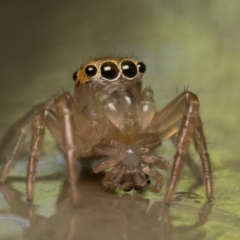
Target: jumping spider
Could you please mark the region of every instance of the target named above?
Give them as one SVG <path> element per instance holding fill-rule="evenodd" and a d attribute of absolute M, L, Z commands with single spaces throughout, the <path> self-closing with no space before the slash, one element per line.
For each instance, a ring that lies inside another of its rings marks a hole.
<path fill-rule="evenodd" d="M 188 152 L 190 141 L 193 140 L 196 149 L 201 159 L 207 198 L 211 201 L 213 193 L 213 187 L 210 161 L 202 126 L 202 122 L 199 115 L 199 102 L 197 96 L 189 91 L 184 91 L 172 101 L 161 111 L 156 111 L 153 96 L 153 92 L 151 88 L 142 89 L 142 76 L 146 69 L 145 64 L 135 59 L 125 58 L 103 58 L 90 61 L 73 75 L 75 83 L 75 91 L 73 97 L 69 92 L 64 92 L 37 106 L 27 114 L 13 128 L 19 135 L 12 151 L 7 160 L 0 177 L 0 181 L 4 183 L 8 176 L 11 168 L 16 160 L 16 155 L 24 138 L 30 127 L 32 128 L 32 136 L 30 146 L 27 170 L 27 200 L 32 201 L 34 193 L 36 166 L 42 147 L 45 129 L 49 130 L 59 145 L 65 156 L 67 171 L 71 192 L 71 198 L 73 205 L 78 205 L 78 190 L 76 184 L 79 176 L 78 169 L 78 159 L 92 157 L 99 161 L 92 167 L 95 173 L 108 170 L 102 181 L 103 185 L 108 188 L 116 188 L 126 191 L 142 189 L 146 187 L 152 191 L 159 192 L 162 186 L 162 175 L 153 168 L 168 169 L 169 163 L 164 159 L 153 154 L 153 150 L 161 145 L 162 140 L 168 138 L 176 138 L 174 143 L 176 150 L 164 202 L 168 205 L 173 197 Z M 11 136 L 5 136 L 4 139 L 11 138 Z"/>

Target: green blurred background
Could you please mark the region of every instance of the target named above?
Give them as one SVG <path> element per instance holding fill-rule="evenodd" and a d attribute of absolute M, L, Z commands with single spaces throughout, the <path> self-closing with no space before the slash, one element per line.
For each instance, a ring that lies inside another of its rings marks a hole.
<path fill-rule="evenodd" d="M 240 55 L 240 1 L 236 0 L 225 1 L 195 0 L 182 1 L 172 0 L 155 0 L 143 1 L 137 0 L 103 1 L 47 1 L 13 0 L 0 2 L 1 37 L 0 42 L 1 81 L 0 96 L 0 127 L 1 133 L 34 105 L 65 89 L 73 90 L 72 74 L 83 63 L 93 58 L 104 56 L 135 56 L 147 64 L 147 71 L 143 79 L 145 86 L 152 86 L 155 92 L 155 97 L 158 108 L 162 107 L 170 101 L 187 86 L 189 90 L 198 93 L 201 106 L 201 115 L 205 124 L 204 128 L 212 161 L 215 186 L 215 202 L 208 221 L 201 228 L 197 228 L 201 234 L 193 237 L 197 239 L 238 239 L 239 233 L 240 212 L 239 205 L 240 201 L 239 176 L 240 169 L 239 126 Z M 191 211 L 180 204 L 172 205 L 171 212 L 176 218 L 170 218 L 173 226 L 178 226 L 179 222 L 185 224 L 180 218 L 192 215 L 192 220 L 198 216 L 200 205 L 192 205 L 187 198 L 185 205 L 189 204 Z M 178 230 L 168 239 L 192 239 L 193 236 Z M 186 175 L 181 182 L 178 190 L 186 191 L 191 177 L 186 170 Z M 38 205 L 44 209 L 53 208 L 56 195 L 53 194 L 50 200 Z M 13 234 L 4 229 L 5 239 L 15 239 Z M 24 179 L 20 186 L 14 187 L 24 193 Z M 5 213 L 1 219 L 8 219 L 9 210 L 1 210 Z M 204 188 L 202 187 L 196 192 L 204 197 Z M 54 214 L 54 210 L 48 210 L 52 213 L 47 215 L 47 219 Z M 45 191 L 47 183 L 38 189 Z M 6 201 L 2 195 L 0 199 L 6 206 Z M 124 239 L 130 239 L 130 235 L 126 235 Z M 160 197 L 151 197 L 155 199 Z"/>

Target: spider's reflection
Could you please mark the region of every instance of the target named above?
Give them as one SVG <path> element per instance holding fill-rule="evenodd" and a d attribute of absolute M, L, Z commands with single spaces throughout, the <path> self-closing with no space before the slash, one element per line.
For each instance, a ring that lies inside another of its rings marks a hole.
<path fill-rule="evenodd" d="M 27 220 L 28 224 L 22 227 L 22 232 L 25 238 L 30 240 L 43 239 L 41 238 L 54 240 L 97 239 L 135 239 L 141 240 L 148 239 L 155 240 L 160 239 L 169 240 L 177 237 L 179 239 L 189 232 L 194 239 L 204 239 L 206 233 L 198 228 L 206 223 L 208 216 L 211 211 L 211 204 L 207 203 L 200 205 L 194 205 L 186 206 L 177 203 L 169 208 L 164 207 L 163 203 L 159 201 L 152 202 L 139 196 L 132 197 L 128 195 L 121 197 L 105 192 L 99 191 L 99 187 L 100 183 L 99 179 L 93 179 L 93 176 L 83 175 L 81 182 L 81 206 L 74 210 L 68 198 L 68 184 L 64 182 L 62 190 L 57 202 L 57 211 L 49 218 L 44 218 L 36 213 L 36 207 L 32 206 L 21 200 L 21 193 L 7 185 L 0 185 L 0 189 L 8 205 L 9 213 L 19 219 Z M 190 211 L 193 221 L 191 224 L 182 223 L 174 224 L 177 220 L 176 211 L 183 207 L 181 219 L 184 219 L 184 215 L 189 216 Z M 183 194 L 177 196 L 178 201 Z M 174 208 L 178 205 L 178 209 Z"/>

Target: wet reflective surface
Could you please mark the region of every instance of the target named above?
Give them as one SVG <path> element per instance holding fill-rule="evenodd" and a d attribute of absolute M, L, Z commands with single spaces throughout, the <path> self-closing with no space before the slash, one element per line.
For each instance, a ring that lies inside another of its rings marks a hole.
<path fill-rule="evenodd" d="M 90 171 L 83 175 L 79 183 L 82 201 L 79 209 L 73 209 L 69 203 L 68 186 L 65 182 L 64 161 L 49 137 L 45 141 L 45 153 L 39 162 L 37 184 L 34 205 L 30 207 L 25 200 L 25 188 L 26 154 L 25 149 L 29 144 L 29 138 L 24 145 L 24 150 L 7 184 L 0 186 L 0 239 L 94 239 L 98 238 L 113 239 L 238 239 L 240 216 L 239 204 L 240 200 L 239 173 L 240 169 L 239 128 L 239 90 L 240 34 L 237 30 L 240 23 L 239 0 L 227 1 L 193 1 L 186 3 L 175 1 L 153 1 L 149 2 L 129 1 L 112 2 L 102 1 L 94 3 L 85 1 L 66 3 L 23 1 L 1 4 L 1 34 L 0 47 L 1 51 L 0 126 L 1 134 L 34 105 L 65 89 L 73 89 L 72 75 L 82 64 L 90 59 L 107 55 L 136 56 L 146 63 L 147 69 L 143 80 L 146 86 L 151 85 L 155 92 L 157 106 L 161 108 L 170 101 L 187 86 L 190 91 L 198 92 L 201 105 L 201 115 L 205 124 L 205 132 L 213 167 L 215 199 L 214 204 L 206 204 L 204 186 L 195 187 L 194 178 L 187 167 L 184 171 L 172 204 L 169 209 L 165 209 L 162 203 L 165 187 L 160 194 L 140 193 L 121 196 L 117 193 L 104 191 L 101 182 L 102 176 L 95 175 Z M 159 151 L 160 155 L 172 161 L 172 144 L 166 143 Z M 2 169 L 8 149 L 1 154 L 0 165 Z"/>
<path fill-rule="evenodd" d="M 26 203 L 21 193 L 9 185 L 2 185 L 0 188 L 2 196 L 1 201 L 5 208 L 1 215 L 1 232 L 4 240 L 9 236 L 13 239 L 77 239 L 81 238 L 86 239 L 95 239 L 99 237 L 109 239 L 131 239 L 136 237 L 139 239 L 177 239 L 181 238 L 188 239 L 218 239 L 228 239 L 234 235 L 234 231 L 238 231 L 239 222 L 239 216 L 220 209 L 223 207 L 218 204 L 213 204 L 205 203 L 204 196 L 194 193 L 181 192 L 177 193 L 171 207 L 167 208 L 157 199 L 163 197 L 155 196 L 150 199 L 144 199 L 144 195 L 137 194 L 133 196 L 125 195 L 120 197 L 115 194 L 103 191 L 100 182 L 100 177 L 95 177 L 88 173 L 83 173 L 79 186 L 81 189 L 81 205 L 77 209 L 72 207 L 69 200 L 68 184 L 63 181 L 57 196 L 51 192 L 46 194 L 48 187 L 51 183 L 51 180 L 38 182 L 40 190 L 47 195 L 37 204 L 33 206 Z M 13 185 L 18 186 L 22 186 L 18 179 L 18 185 L 13 181 Z M 11 224 L 11 235 L 8 228 Z M 54 189 L 57 185 L 52 183 Z M 220 200 L 220 195 L 216 197 Z M 57 179 L 61 179 L 60 175 Z"/>

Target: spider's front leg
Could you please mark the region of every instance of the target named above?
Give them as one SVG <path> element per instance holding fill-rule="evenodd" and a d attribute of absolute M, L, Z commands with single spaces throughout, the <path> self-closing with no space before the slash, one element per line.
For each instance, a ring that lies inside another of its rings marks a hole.
<path fill-rule="evenodd" d="M 193 138 L 196 150 L 200 156 L 202 163 L 206 193 L 209 200 L 212 200 L 213 196 L 213 186 L 211 168 L 210 159 L 207 150 L 206 142 L 202 127 L 202 122 L 199 115 L 199 103 L 198 99 L 196 95 L 188 91 L 185 91 L 177 97 L 168 105 L 161 111 L 156 114 L 151 125 L 152 131 L 158 131 L 162 138 L 167 138 L 177 134 L 176 143 L 175 141 L 176 153 L 174 159 L 170 177 L 167 188 L 167 191 L 165 195 L 165 203 L 169 204 L 173 197 L 176 187 L 178 181 L 185 161 L 187 157 L 189 147 L 191 139 Z"/>
<path fill-rule="evenodd" d="M 76 140 L 74 123 L 73 114 L 74 110 L 73 109 L 73 100 L 70 94 L 66 93 L 60 95 L 55 101 L 56 110 L 58 115 L 61 120 L 61 146 L 64 152 L 67 169 L 68 179 L 70 185 L 71 199 L 74 206 L 77 206 L 79 202 L 79 197 L 77 188 L 78 174 L 78 165 L 76 149 Z"/>
<path fill-rule="evenodd" d="M 34 193 L 35 180 L 36 172 L 36 166 L 42 147 L 43 140 L 44 136 L 44 131 L 46 127 L 52 134 L 60 145 L 65 155 L 66 164 L 67 168 L 68 179 L 70 184 L 71 200 L 75 207 L 78 203 L 78 193 L 77 189 L 78 173 L 78 169 L 76 149 L 76 143 L 74 130 L 73 111 L 73 100 L 69 93 L 64 93 L 57 96 L 54 100 L 54 111 L 50 109 L 44 109 L 38 112 L 33 119 L 32 124 L 32 136 L 31 140 L 29 157 L 28 161 L 27 176 L 27 199 L 30 203 L 32 201 Z"/>

